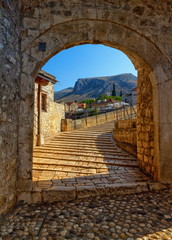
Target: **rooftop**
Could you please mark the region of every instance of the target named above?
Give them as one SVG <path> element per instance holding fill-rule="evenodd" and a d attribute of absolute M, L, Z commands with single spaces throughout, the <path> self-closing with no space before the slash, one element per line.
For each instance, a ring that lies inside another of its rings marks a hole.
<path fill-rule="evenodd" d="M 42 70 L 40 70 L 38 76 L 43 78 L 55 84 L 56 83 L 60 81 L 56 80 L 56 77 Z"/>

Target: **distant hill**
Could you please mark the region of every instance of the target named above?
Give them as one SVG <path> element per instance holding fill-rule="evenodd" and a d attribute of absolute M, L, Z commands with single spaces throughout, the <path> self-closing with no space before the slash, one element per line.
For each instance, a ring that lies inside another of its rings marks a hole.
<path fill-rule="evenodd" d="M 73 89 L 74 88 L 70 87 L 65 89 L 64 89 L 60 91 L 54 93 L 54 97 L 56 101 L 57 100 L 61 99 L 65 97 L 71 93 L 72 93 Z"/>
<path fill-rule="evenodd" d="M 86 78 L 78 79 L 76 83 L 75 84 L 74 88 L 68 88 L 58 92 L 55 92 L 55 100 L 66 102 L 71 101 L 76 101 L 74 100 L 80 101 L 91 98 L 97 98 L 100 94 L 107 95 L 111 95 L 113 87 L 113 84 L 115 84 L 116 90 L 117 95 L 119 95 L 120 90 L 122 90 L 123 94 L 129 92 L 129 91 L 137 86 L 137 77 L 132 74 L 128 73 L 117 75 L 113 76 L 101 77 Z"/>

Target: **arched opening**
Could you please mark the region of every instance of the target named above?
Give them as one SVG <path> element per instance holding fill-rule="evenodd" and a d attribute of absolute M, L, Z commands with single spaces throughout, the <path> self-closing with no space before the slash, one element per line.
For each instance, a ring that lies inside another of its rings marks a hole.
<path fill-rule="evenodd" d="M 145 121 L 148 122 L 153 119 L 155 125 L 151 129 L 154 133 L 153 134 L 154 140 L 151 139 L 151 145 L 154 150 L 154 156 L 150 158 L 143 158 L 143 150 L 140 149 L 139 163 L 140 167 L 153 176 L 156 180 L 167 179 L 170 174 L 165 162 L 165 157 L 160 163 L 160 151 L 163 152 L 160 145 L 161 143 L 159 139 L 159 116 L 158 83 L 160 80 L 158 74 L 159 70 L 164 77 L 169 78 L 164 72 L 164 67 L 162 64 L 162 60 L 168 62 L 157 46 L 141 35 L 125 27 L 114 23 L 94 20 L 77 20 L 56 25 L 48 30 L 37 38 L 29 45 L 23 49 L 23 54 L 22 79 L 24 79 L 22 88 L 26 87 L 21 93 L 24 99 L 21 103 L 20 126 L 20 132 L 26 132 L 19 137 L 19 143 L 20 147 L 19 156 L 19 160 L 24 158 L 24 161 L 20 161 L 18 169 L 18 180 L 28 183 L 31 179 L 32 159 L 32 139 L 28 139 L 28 136 L 33 134 L 33 87 L 33 80 L 37 75 L 42 66 L 53 56 L 64 49 L 83 44 L 101 44 L 115 48 L 120 50 L 128 56 L 138 71 L 141 86 L 145 86 L 144 79 L 150 80 L 152 87 L 152 91 L 150 91 L 152 97 L 153 109 L 148 109 Z M 146 148 L 150 146 L 148 133 L 147 138 L 149 140 L 140 139 L 142 143 Z M 146 98 L 141 96 L 140 109 L 147 104 L 141 101 Z M 151 131 L 144 127 L 139 131 L 143 131 L 140 135 L 141 139 L 144 131 Z M 43 44 L 46 48 L 42 50 L 38 47 Z M 144 119 L 140 119 L 141 125 L 144 121 Z M 149 154 L 153 153 L 153 151 L 149 151 Z M 140 110 L 140 116 L 142 115 L 141 110 Z M 28 113 L 30 117 L 28 121 Z M 27 189 L 26 184 L 24 189 Z"/>
<path fill-rule="evenodd" d="M 91 43 L 95 44 L 99 43 L 119 49 L 126 53 L 137 67 L 141 75 L 150 78 L 152 86 L 153 104 L 154 136 L 154 159 L 155 169 L 150 171 L 155 172 L 154 178 L 163 183 L 172 183 L 171 169 L 172 141 L 172 116 L 171 99 L 172 77 L 171 22 L 170 2 L 168 1 L 157 4 L 154 0 L 149 4 L 145 1 L 128 1 L 124 0 L 118 1 L 89 1 L 74 0 L 70 1 L 37 1 L 20 1 L 20 5 L 16 1 L 12 1 L 2 4 L 2 8 L 3 16 L 0 21 L 3 27 L 2 38 L 0 49 L 2 50 L 1 79 L 3 81 L 2 88 L 3 97 L 1 99 L 2 104 L 1 119 L 3 128 L 0 140 L 2 151 L 1 157 L 2 167 L 1 181 L 2 180 L 1 192 L 3 196 L 0 197 L 3 211 L 15 204 L 18 194 L 25 192 L 29 193 L 33 190 L 31 178 L 32 163 L 33 123 L 34 88 L 33 81 L 44 64 L 54 55 L 64 49 L 74 46 L 87 43 Z M 140 114 L 144 114 L 144 108 L 141 108 Z M 145 164 L 150 159 L 144 158 Z M 146 110 L 148 116 L 150 112 Z M 150 170 L 148 166 L 146 171 Z"/>
<path fill-rule="evenodd" d="M 133 109 L 136 116 L 135 108 L 133 106 L 134 103 L 131 90 L 137 87 L 136 77 L 130 73 L 137 73 L 128 57 L 118 50 L 101 45 L 83 45 L 78 47 L 72 48 L 61 53 L 62 57 L 57 55 L 42 68 L 46 71 L 49 67 L 52 71 L 51 74 L 58 73 L 57 69 L 62 72 L 61 78 L 69 80 L 74 76 L 79 79 L 76 84 L 72 93 L 61 99 L 66 104 L 60 104 L 52 102 L 52 88 L 54 85 L 51 78 L 47 86 L 41 85 L 41 95 L 47 93 L 47 100 L 48 109 L 46 112 L 40 105 L 41 115 L 41 137 L 49 137 L 50 142 L 45 141 L 43 147 L 35 147 L 33 162 L 33 179 L 36 181 L 47 180 L 68 179 L 69 185 L 72 182 L 77 183 L 77 177 L 91 176 L 100 177 L 100 173 L 108 178 L 110 171 L 115 175 L 115 170 L 119 168 L 129 167 L 130 172 L 137 164 L 132 157 L 119 151 L 115 145 L 113 146 L 110 139 L 114 126 L 114 122 L 115 118 L 121 118 L 121 114 L 123 114 L 122 118 L 132 118 Z M 67 121 L 63 121 L 64 125 L 67 122 L 66 130 L 80 130 L 83 132 L 65 134 L 52 138 L 56 134 L 60 131 L 59 125 L 62 123 L 57 119 L 63 119 L 62 105 L 65 105 L 65 112 Z M 35 105 L 36 110 L 34 113 L 34 140 L 39 137 L 37 143 L 41 141 L 36 124 L 39 120 L 37 117 L 37 103 Z M 95 101 L 81 112 L 77 106 L 82 105 L 82 100 L 90 99 Z M 97 131 L 104 127 L 99 125 L 106 122 L 112 122 L 109 126 L 104 124 L 107 131 Z M 36 83 L 36 98 L 40 95 Z M 90 127 L 93 126 L 91 132 L 83 130 Z M 115 96 L 111 95 L 115 84 Z M 133 170 L 133 175 L 137 175 L 138 170 Z M 65 63 L 69 60 L 70 67 Z M 50 107 L 52 103 L 57 107 Z M 121 92 L 123 92 L 123 96 L 119 97 Z M 81 64 L 85 57 L 85 63 Z M 116 183 L 118 178 L 114 176 Z M 88 78 L 81 79 L 80 77 L 88 77 Z M 140 179 L 141 172 L 137 177 Z M 55 69 L 52 69 L 53 62 Z M 65 65 L 65 70 L 61 70 Z M 88 87 L 88 92 L 84 89 Z M 74 59 L 77 56 L 78 61 Z M 44 73 L 40 72 L 38 76 Z M 66 85 L 67 88 L 72 85 Z M 123 158 L 120 162 L 121 155 Z M 67 56 L 64 58 L 65 52 Z M 61 59 L 62 63 L 58 63 Z M 66 83 L 61 82 L 61 85 Z"/>

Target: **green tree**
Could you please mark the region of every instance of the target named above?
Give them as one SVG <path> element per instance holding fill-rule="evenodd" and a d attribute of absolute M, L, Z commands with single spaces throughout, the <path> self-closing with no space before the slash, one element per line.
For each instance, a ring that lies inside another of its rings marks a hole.
<path fill-rule="evenodd" d="M 96 102 L 98 100 L 111 99 L 115 100 L 122 101 L 122 97 L 118 96 L 112 96 L 100 95 L 97 99 L 96 97 Z"/>
<path fill-rule="evenodd" d="M 123 93 L 122 94 L 122 90 L 120 90 L 120 95 L 118 96 L 122 97 Z"/>
<path fill-rule="evenodd" d="M 113 84 L 112 96 L 116 96 L 116 91 L 115 84 Z"/>
<path fill-rule="evenodd" d="M 98 100 L 103 100 L 107 98 L 108 97 L 102 94 L 100 94 L 98 98 L 95 99 Z"/>
<path fill-rule="evenodd" d="M 93 102 L 95 102 L 95 99 L 85 99 L 87 100 L 83 100 L 82 103 L 91 104 Z"/>

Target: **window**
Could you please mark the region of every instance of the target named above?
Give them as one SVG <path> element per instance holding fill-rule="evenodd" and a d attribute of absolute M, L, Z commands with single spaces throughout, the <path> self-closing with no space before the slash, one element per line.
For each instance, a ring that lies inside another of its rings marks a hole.
<path fill-rule="evenodd" d="M 42 93 L 42 107 L 41 105 L 42 111 L 47 111 L 47 94 Z"/>

